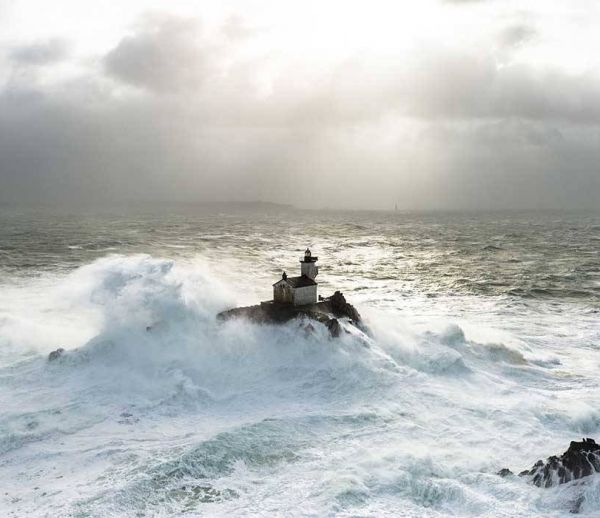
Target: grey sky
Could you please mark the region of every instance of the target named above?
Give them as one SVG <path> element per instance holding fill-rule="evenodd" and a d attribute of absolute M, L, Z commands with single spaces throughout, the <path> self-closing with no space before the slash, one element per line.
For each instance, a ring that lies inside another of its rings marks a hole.
<path fill-rule="evenodd" d="M 292 2 L 228 2 L 201 8 L 194 2 L 173 2 L 165 12 L 156 2 L 133 1 L 126 7 L 115 8 L 111 2 L 89 2 L 86 10 L 74 1 L 54 2 L 47 7 L 27 1 L 0 2 L 0 104 L 0 202 L 33 203 L 104 203 L 130 201 L 268 200 L 310 207 L 402 208 L 579 208 L 600 206 L 600 59 L 596 54 L 600 13 L 595 2 L 556 2 L 551 8 L 540 2 L 461 1 L 424 1 L 420 7 L 398 6 L 399 2 L 331 3 L 307 2 L 302 11 Z"/>

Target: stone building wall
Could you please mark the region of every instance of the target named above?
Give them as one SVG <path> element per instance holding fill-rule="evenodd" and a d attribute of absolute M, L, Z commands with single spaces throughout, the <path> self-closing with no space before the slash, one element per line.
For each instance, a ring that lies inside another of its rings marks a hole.
<path fill-rule="evenodd" d="M 292 288 L 284 282 L 282 282 L 274 285 L 274 290 L 273 299 L 275 302 L 286 303 L 294 303 L 294 296 Z"/>
<path fill-rule="evenodd" d="M 294 289 L 294 299 L 293 301 L 295 305 L 300 305 L 316 303 L 317 301 L 317 285 L 309 286 Z"/>

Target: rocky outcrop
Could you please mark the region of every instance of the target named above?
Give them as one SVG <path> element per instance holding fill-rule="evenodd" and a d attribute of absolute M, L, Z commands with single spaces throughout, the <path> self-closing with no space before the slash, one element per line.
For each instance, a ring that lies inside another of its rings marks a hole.
<path fill-rule="evenodd" d="M 600 446 L 592 439 L 586 438 L 580 442 L 572 441 L 568 449 L 560 456 L 551 456 L 544 462 L 540 459 L 529 471 L 521 472 L 519 476 L 532 476 L 532 482 L 539 487 L 549 487 L 585 477 L 600 471 Z"/>
<path fill-rule="evenodd" d="M 336 318 L 333 318 L 328 320 L 325 324 L 329 331 L 332 337 L 336 338 L 340 336 L 342 332 L 342 327 L 339 322 Z"/>
<path fill-rule="evenodd" d="M 299 317 L 307 318 L 324 324 L 328 329 L 332 337 L 338 337 L 343 333 L 343 328 L 338 319 L 347 318 L 351 324 L 365 332 L 366 330 L 359 313 L 345 298 L 341 292 L 337 291 L 331 297 L 325 298 L 317 303 L 300 306 L 271 302 L 263 302 L 259 305 L 235 308 L 221 312 L 216 316 L 220 320 L 228 320 L 234 318 L 243 318 L 258 323 L 281 324 Z M 315 328 L 310 323 L 305 327 L 305 331 Z"/>
<path fill-rule="evenodd" d="M 524 470 L 518 474 L 522 477 L 531 477 L 531 482 L 538 487 L 550 487 L 580 479 L 600 471 L 600 447 L 593 439 L 585 438 L 580 442 L 572 441 L 569 447 L 562 455 L 549 457 L 546 461 L 538 460 L 530 470 Z M 497 474 L 504 476 L 511 474 L 510 470 L 505 468 Z"/>
<path fill-rule="evenodd" d="M 331 312 L 337 317 L 346 317 L 355 322 L 360 323 L 362 319 L 356 308 L 347 302 L 344 296 L 340 291 L 336 291 L 332 296 L 324 300 L 329 304 Z"/>
<path fill-rule="evenodd" d="M 55 361 L 59 359 L 65 353 L 65 349 L 63 348 L 59 348 L 49 353 L 48 357 L 48 361 Z"/>

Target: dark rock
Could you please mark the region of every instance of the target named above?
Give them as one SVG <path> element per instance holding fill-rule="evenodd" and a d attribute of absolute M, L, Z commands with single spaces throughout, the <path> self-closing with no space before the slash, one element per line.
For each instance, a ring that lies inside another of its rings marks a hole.
<path fill-rule="evenodd" d="M 361 322 L 361 317 L 356 308 L 347 302 L 344 296 L 340 291 L 336 291 L 333 296 L 329 297 L 329 301 L 332 312 L 336 317 L 348 317 L 351 321 Z"/>
<path fill-rule="evenodd" d="M 59 348 L 49 353 L 48 357 L 48 361 L 54 361 L 58 359 L 65 353 L 65 349 L 63 348 Z"/>
<path fill-rule="evenodd" d="M 511 470 L 507 468 L 502 468 L 497 474 L 502 477 L 510 476 L 514 475 L 512 471 Z"/>
<path fill-rule="evenodd" d="M 528 476 L 532 477 L 532 483 L 539 487 L 550 487 L 569 482 L 573 480 L 580 479 L 600 471 L 600 446 L 593 439 L 585 438 L 580 442 L 572 441 L 568 449 L 560 456 L 551 456 L 545 461 L 539 460 L 530 470 L 526 470 L 520 473 L 519 476 Z"/>
<path fill-rule="evenodd" d="M 343 330 L 338 318 L 348 318 L 351 324 L 360 329 L 367 332 L 359 313 L 352 305 L 348 303 L 341 292 L 336 291 L 333 296 L 323 299 L 316 303 L 299 306 L 277 303 L 272 301 L 253 306 L 235 308 L 221 312 L 216 317 L 220 320 L 229 320 L 235 318 L 244 318 L 257 323 L 281 324 L 299 317 L 317 321 L 327 326 L 332 336 L 338 338 Z M 315 331 L 311 323 L 304 327 L 306 332 Z"/>
<path fill-rule="evenodd" d="M 342 328 L 339 322 L 336 318 L 332 318 L 334 319 L 331 319 L 325 324 L 329 331 L 332 337 L 336 338 L 340 336 L 342 331 Z"/>

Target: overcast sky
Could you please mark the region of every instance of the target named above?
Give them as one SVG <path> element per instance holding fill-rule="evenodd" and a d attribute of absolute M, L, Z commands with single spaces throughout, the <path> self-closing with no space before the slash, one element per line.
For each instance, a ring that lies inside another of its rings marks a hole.
<path fill-rule="evenodd" d="M 532 0 L 306 1 L 195 1 L 0 0 L 0 203 L 119 203 L 133 201 L 168 201 L 263 200 L 312 207 L 420 209 L 529 208 L 600 208 L 600 0 Z"/>

